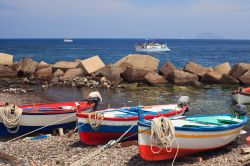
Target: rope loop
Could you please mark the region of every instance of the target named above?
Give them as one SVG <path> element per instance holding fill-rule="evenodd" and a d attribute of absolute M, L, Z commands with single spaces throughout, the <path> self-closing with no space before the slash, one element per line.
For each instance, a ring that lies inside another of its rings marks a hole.
<path fill-rule="evenodd" d="M 97 130 L 98 130 L 99 126 L 100 126 L 102 121 L 103 121 L 104 117 L 104 115 L 100 113 L 96 112 L 92 112 L 94 113 L 89 113 L 88 115 L 88 119 L 89 123 L 92 128 L 92 129 Z"/>

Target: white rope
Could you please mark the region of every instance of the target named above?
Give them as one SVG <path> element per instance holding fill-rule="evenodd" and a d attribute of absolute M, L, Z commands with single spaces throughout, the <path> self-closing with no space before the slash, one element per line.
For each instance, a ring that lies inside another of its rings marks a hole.
<path fill-rule="evenodd" d="M 97 112 L 92 112 L 94 113 L 89 113 L 88 115 L 88 119 L 89 123 L 92 128 L 92 129 L 97 130 L 104 118 L 104 114 L 103 116 L 102 114 Z"/>
<path fill-rule="evenodd" d="M 33 133 L 43 129 L 47 127 L 57 123 L 64 120 L 69 118 L 73 116 L 76 116 L 75 112 L 74 114 L 72 114 L 66 117 L 53 122 L 47 125 L 34 130 L 22 135 L 12 139 L 2 143 L 6 143 L 9 142 L 14 141 L 25 136 Z"/>
<path fill-rule="evenodd" d="M 164 148 L 168 153 L 172 152 L 172 148 L 175 141 L 177 145 L 177 150 L 174 158 L 172 164 L 173 165 L 178 153 L 179 149 L 179 145 L 177 140 L 176 139 L 175 134 L 175 130 L 174 126 L 170 120 L 168 118 L 164 117 L 153 118 L 151 125 L 151 133 L 150 137 L 151 149 L 152 153 L 157 154 L 161 152 Z M 158 151 L 154 151 L 152 147 L 156 145 L 159 149 Z"/>
<path fill-rule="evenodd" d="M 12 104 L 11 105 L 7 105 L 7 106 L 0 107 L 0 118 L 1 118 L 4 125 L 5 125 L 9 132 L 10 132 L 14 132 L 10 130 L 12 128 L 16 128 L 18 129 L 14 131 L 15 132 L 17 132 L 19 127 L 19 124 L 22 113 L 22 109 Z"/>
<path fill-rule="evenodd" d="M 79 160 L 78 160 L 71 164 L 71 166 L 79 166 L 84 165 L 89 161 L 93 159 L 99 155 L 99 154 L 103 152 L 108 148 L 113 148 L 131 129 L 136 125 L 137 125 L 138 122 L 137 121 L 126 131 L 116 140 L 112 140 L 107 143 L 91 153 L 87 156 Z"/>

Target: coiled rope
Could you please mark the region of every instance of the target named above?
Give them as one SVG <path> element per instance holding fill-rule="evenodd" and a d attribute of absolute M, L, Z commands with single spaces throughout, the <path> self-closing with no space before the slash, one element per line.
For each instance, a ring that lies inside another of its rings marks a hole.
<path fill-rule="evenodd" d="M 0 107 L 0 118 L 1 118 L 3 123 L 6 127 L 9 132 L 12 133 L 16 133 L 19 129 L 19 124 L 22 113 L 22 109 L 12 104 L 11 105 L 7 105 L 7 106 Z M 10 130 L 14 128 L 16 128 L 16 130 L 12 131 L 13 130 Z"/>
<path fill-rule="evenodd" d="M 88 116 L 88 121 L 90 125 L 92 128 L 92 129 L 97 130 L 99 127 L 104 118 L 104 115 L 100 113 L 96 112 L 92 112 L 94 113 L 89 113 Z"/>
<path fill-rule="evenodd" d="M 174 126 L 170 120 L 168 118 L 164 117 L 153 118 L 151 125 L 151 132 L 150 139 L 151 149 L 152 153 L 157 154 L 161 152 L 164 148 L 168 153 L 172 152 L 172 150 L 174 142 L 176 142 L 177 146 L 177 150 L 173 160 L 172 165 L 173 165 L 176 158 L 178 154 L 179 149 L 179 145 L 177 140 L 176 139 L 175 134 L 175 130 Z M 153 148 L 155 145 L 160 149 L 157 151 L 156 152 Z"/>

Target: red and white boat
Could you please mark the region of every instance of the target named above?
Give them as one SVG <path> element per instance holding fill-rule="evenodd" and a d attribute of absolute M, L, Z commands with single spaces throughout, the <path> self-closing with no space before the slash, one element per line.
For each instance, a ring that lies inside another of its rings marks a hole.
<path fill-rule="evenodd" d="M 77 113 L 78 121 L 78 130 L 80 139 L 84 144 L 93 145 L 104 144 L 113 139 L 117 139 L 127 131 L 131 127 L 132 127 L 130 131 L 125 136 L 130 136 L 136 134 L 138 131 L 138 126 L 136 122 L 138 121 L 138 114 L 137 107 L 123 107 L 121 108 L 113 108 L 97 111 L 94 113 Z M 161 116 L 169 117 L 170 116 L 181 116 L 188 110 L 189 98 L 185 96 L 183 99 L 185 98 L 185 104 L 171 104 L 161 105 L 141 106 L 140 108 L 145 111 L 144 119 L 150 119 Z"/>
<path fill-rule="evenodd" d="M 250 103 L 250 87 L 244 88 L 240 88 L 242 87 L 235 89 L 232 91 L 232 98 L 239 104 L 243 104 Z"/>
<path fill-rule="evenodd" d="M 38 104 L 23 105 L 17 106 L 17 108 L 22 110 L 22 111 L 18 125 L 13 129 L 7 128 L 3 121 L 2 117 L 0 117 L 0 137 L 5 137 L 16 136 L 21 135 L 40 128 L 46 126 L 48 126 L 38 131 L 51 131 L 58 128 L 63 128 L 72 127 L 75 125 L 76 121 L 76 112 L 79 111 L 89 111 L 93 108 L 93 104 L 90 104 L 84 101 L 82 102 L 60 102 L 56 103 Z M 6 106 L 4 102 L 1 102 L 1 109 Z M 6 107 L 8 109 L 12 107 Z"/>
<path fill-rule="evenodd" d="M 182 156 L 195 153 L 214 149 L 219 148 L 228 144 L 234 140 L 239 136 L 242 129 L 247 122 L 248 118 L 245 114 L 236 117 L 230 114 L 219 114 L 217 115 L 202 115 L 182 117 L 173 118 L 169 118 L 169 120 L 165 117 L 158 117 L 161 119 L 144 120 L 143 116 L 139 114 L 138 131 L 139 131 L 138 138 L 138 143 L 140 156 L 145 160 L 149 161 L 153 161 L 171 159 Z M 167 122 L 167 125 L 162 124 Z M 164 126 L 171 126 L 168 128 Z M 156 127 L 152 126 L 156 125 Z"/>

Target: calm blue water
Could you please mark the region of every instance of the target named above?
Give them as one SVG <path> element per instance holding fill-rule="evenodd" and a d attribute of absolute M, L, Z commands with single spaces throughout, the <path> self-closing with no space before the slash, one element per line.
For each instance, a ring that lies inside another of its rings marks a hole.
<path fill-rule="evenodd" d="M 9 53 L 14 55 L 14 60 L 18 60 L 24 57 L 30 57 L 38 61 L 42 60 L 51 63 L 61 60 L 66 60 L 83 59 L 95 55 L 99 55 L 106 64 L 115 62 L 125 56 L 131 53 L 136 53 L 134 49 L 134 45 L 139 42 L 143 42 L 143 40 L 137 39 L 75 39 L 73 43 L 64 43 L 62 39 L 2 39 L 0 42 L 0 52 Z M 227 61 L 233 64 L 240 62 L 250 63 L 250 40 L 195 40 L 167 39 L 168 40 L 158 40 L 167 43 L 172 52 L 167 53 L 151 53 L 149 54 L 161 60 L 161 65 L 168 60 L 172 61 L 177 67 L 182 67 L 186 61 L 191 60 L 206 66 L 213 66 Z"/>

